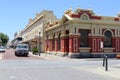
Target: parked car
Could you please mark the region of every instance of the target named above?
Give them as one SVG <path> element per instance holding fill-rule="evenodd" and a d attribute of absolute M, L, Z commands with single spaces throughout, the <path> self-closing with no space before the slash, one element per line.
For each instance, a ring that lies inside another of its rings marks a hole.
<path fill-rule="evenodd" d="M 29 52 L 29 48 L 28 44 L 17 44 L 15 50 L 15 55 L 18 56 L 28 56 Z"/>
<path fill-rule="evenodd" d="M 4 46 L 0 46 L 0 52 L 5 52 L 5 50 Z"/>

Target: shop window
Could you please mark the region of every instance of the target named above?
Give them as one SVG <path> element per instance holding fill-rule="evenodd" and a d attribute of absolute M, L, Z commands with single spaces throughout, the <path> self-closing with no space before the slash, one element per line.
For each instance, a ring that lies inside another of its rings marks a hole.
<path fill-rule="evenodd" d="M 80 47 L 89 47 L 88 37 L 89 31 L 90 30 L 82 29 L 80 31 L 81 36 L 80 34 Z"/>
<path fill-rule="evenodd" d="M 112 33 L 110 31 L 106 31 L 104 34 L 104 47 L 112 47 Z"/>

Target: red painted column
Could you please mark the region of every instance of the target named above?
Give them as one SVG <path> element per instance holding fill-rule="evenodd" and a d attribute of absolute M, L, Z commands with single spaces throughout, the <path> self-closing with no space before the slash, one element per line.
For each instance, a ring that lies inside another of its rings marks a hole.
<path fill-rule="evenodd" d="M 116 52 L 116 45 L 117 47 L 116 42 L 116 38 L 114 36 L 112 39 L 112 47 L 115 48 L 113 51 Z"/>
<path fill-rule="evenodd" d="M 58 42 L 56 38 L 55 40 L 55 51 L 59 50 L 58 49 L 58 45 L 57 42 Z"/>
<path fill-rule="evenodd" d="M 73 37 L 69 37 L 69 52 L 72 53 L 73 51 L 73 45 L 74 47 L 73 42 Z"/>
<path fill-rule="evenodd" d="M 92 50 L 91 48 L 92 52 L 97 52 L 97 39 L 95 38 L 90 39 L 92 40 Z"/>
<path fill-rule="evenodd" d="M 61 39 L 61 52 L 65 52 L 65 38 L 63 36 Z"/>
<path fill-rule="evenodd" d="M 48 43 L 49 41 L 48 46 L 48 50 L 51 51 L 51 40 L 49 38 Z"/>
<path fill-rule="evenodd" d="M 79 49 L 80 41 L 79 42 L 80 39 L 78 35 L 73 35 L 69 37 L 69 52 L 74 53 L 79 53 Z"/>
<path fill-rule="evenodd" d="M 113 43 L 113 47 L 114 49 L 115 47 L 114 52 L 119 52 L 120 50 L 120 39 L 118 38 L 113 38 L 115 39 L 111 41 L 115 41 Z"/>
<path fill-rule="evenodd" d="M 61 37 L 61 52 L 65 53 L 69 53 L 69 37 Z"/>
<path fill-rule="evenodd" d="M 102 45 L 100 44 L 102 40 L 103 41 L 104 40 L 100 37 L 91 37 L 91 52 L 102 52 L 102 50 L 100 46 Z"/>
<path fill-rule="evenodd" d="M 97 39 L 97 45 L 98 43 L 97 48 L 97 52 L 103 52 L 103 49 L 101 47 L 101 42 L 103 42 L 103 40 L 101 37 Z M 103 44 L 104 44 L 105 43 L 103 43 Z"/>

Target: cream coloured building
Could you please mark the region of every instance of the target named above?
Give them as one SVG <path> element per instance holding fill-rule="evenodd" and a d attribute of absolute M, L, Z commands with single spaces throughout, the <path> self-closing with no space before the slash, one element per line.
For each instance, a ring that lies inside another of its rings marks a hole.
<path fill-rule="evenodd" d="M 34 19 L 29 19 L 29 22 L 27 26 L 21 31 L 21 35 L 23 40 L 22 39 L 22 43 L 26 43 L 29 44 L 30 48 L 31 51 L 33 47 L 35 47 L 39 48 L 40 47 L 40 52 L 44 52 L 45 50 L 45 35 L 44 31 L 47 24 L 47 22 L 51 22 L 51 23 L 57 20 L 56 16 L 54 15 L 53 11 L 44 10 L 40 13 L 36 13 L 36 15 Z M 40 43 L 40 46 L 39 45 Z"/>
<path fill-rule="evenodd" d="M 68 55 L 72 57 L 103 57 L 103 55 L 107 55 L 109 57 L 114 57 L 117 55 L 115 54 L 120 54 L 120 14 L 114 17 L 115 16 L 101 16 L 97 15 L 90 9 L 81 9 L 79 8 L 74 11 L 72 9 L 68 9 L 64 14 L 62 18 L 58 21 L 48 25 L 45 31 L 46 31 L 47 35 L 47 40 L 46 40 L 48 44 L 46 44 L 48 49 L 49 54 L 50 53 L 54 53 L 60 55 L 62 54 L 63 56 Z"/>

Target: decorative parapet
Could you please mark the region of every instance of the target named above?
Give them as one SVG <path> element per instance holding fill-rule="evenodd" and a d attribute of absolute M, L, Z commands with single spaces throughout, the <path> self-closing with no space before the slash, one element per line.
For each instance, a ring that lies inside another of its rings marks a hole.
<path fill-rule="evenodd" d="M 116 16 L 120 17 L 120 13 Z"/>
<path fill-rule="evenodd" d="M 28 25 L 26 26 L 25 31 L 27 29 L 36 22 L 40 19 L 41 19 L 45 16 L 43 15 L 40 16 L 34 19 L 30 19 L 30 21 Z"/>

